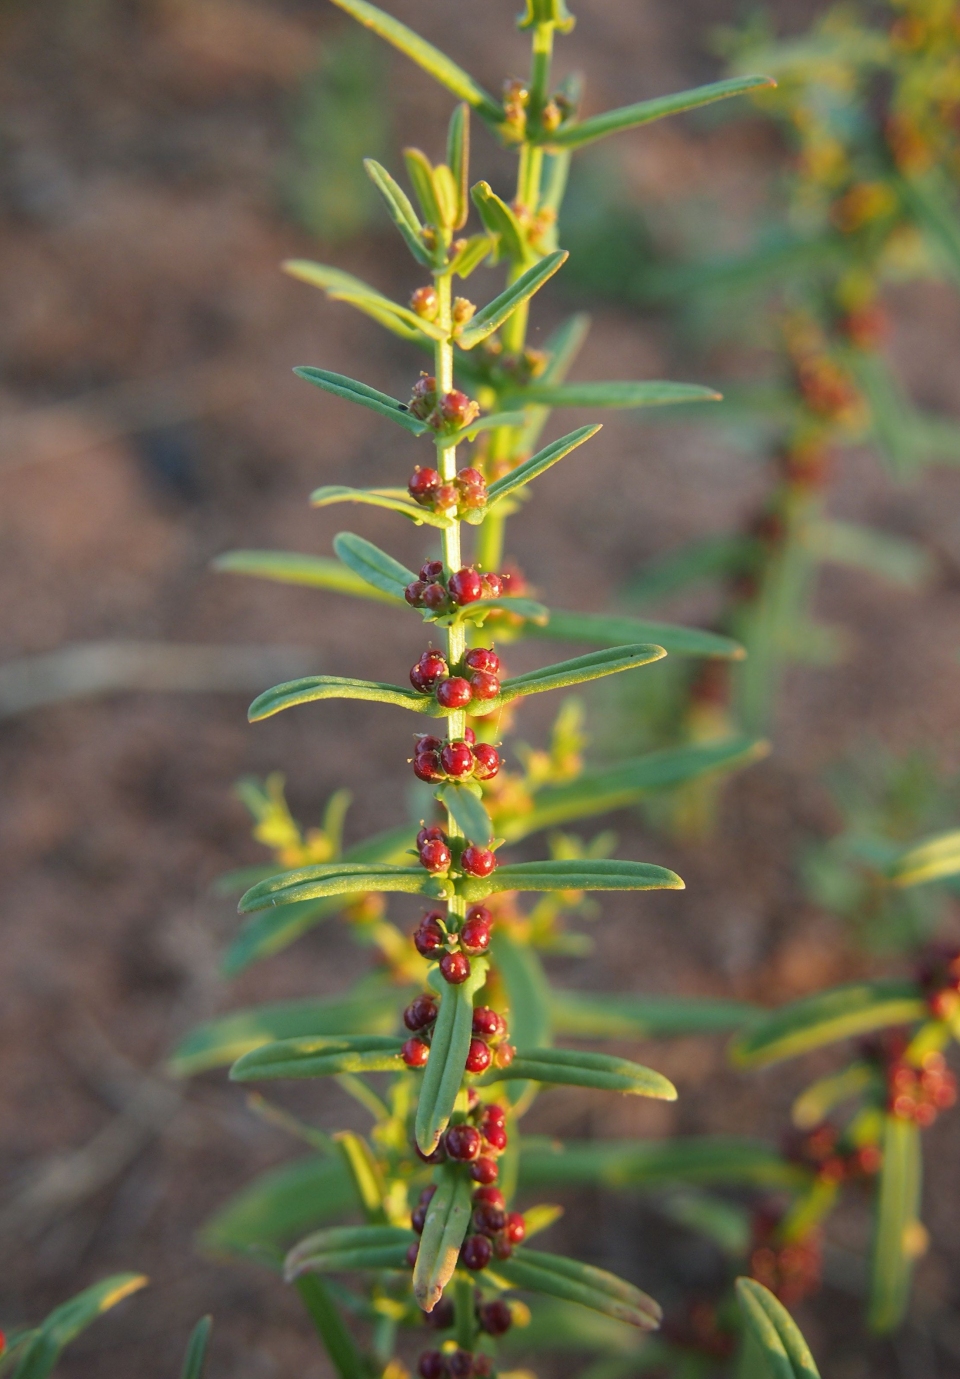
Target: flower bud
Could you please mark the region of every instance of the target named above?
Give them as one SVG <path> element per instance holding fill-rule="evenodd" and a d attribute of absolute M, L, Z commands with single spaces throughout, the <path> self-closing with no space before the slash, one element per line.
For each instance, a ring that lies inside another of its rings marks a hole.
<path fill-rule="evenodd" d="M 463 297 L 458 296 L 454 300 L 452 306 L 452 319 L 455 326 L 463 326 L 471 320 L 477 310 L 475 304 Z"/>
<path fill-rule="evenodd" d="M 410 297 L 410 307 L 418 316 L 428 321 L 433 321 L 437 315 L 439 303 L 436 289 L 431 285 L 426 285 L 415 290 Z"/>

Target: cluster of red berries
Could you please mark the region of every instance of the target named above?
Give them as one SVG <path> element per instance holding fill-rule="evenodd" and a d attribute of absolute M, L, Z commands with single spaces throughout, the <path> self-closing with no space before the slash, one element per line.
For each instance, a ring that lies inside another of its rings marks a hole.
<path fill-rule="evenodd" d="M 449 871 L 455 860 L 458 868 L 464 875 L 481 878 L 489 876 L 497 865 L 496 856 L 492 850 L 469 842 L 460 849 L 461 840 L 457 838 L 451 846 L 451 841 L 439 825 L 430 825 L 419 829 L 416 842 L 420 863 L 433 874 L 442 874 Z M 459 849 L 459 856 L 454 860 L 454 848 Z"/>
<path fill-rule="evenodd" d="M 957 1085 L 955 1076 L 946 1066 L 944 1056 L 936 1051 L 925 1055 L 919 1068 L 901 1061 L 891 1064 L 887 1071 L 887 1109 L 897 1117 L 914 1122 L 922 1128 L 931 1126 L 941 1111 L 954 1105 L 957 1099 Z"/>
<path fill-rule="evenodd" d="M 788 1136 L 783 1147 L 784 1154 L 790 1161 L 806 1165 L 815 1169 L 819 1178 L 825 1181 L 836 1183 L 876 1174 L 882 1164 L 882 1153 L 877 1143 L 854 1147 L 843 1144 L 838 1129 L 829 1122 L 823 1122 L 807 1133 L 797 1132 Z"/>
<path fill-rule="evenodd" d="M 484 1379 L 493 1373 L 492 1362 L 489 1356 L 482 1353 L 474 1353 L 458 1348 L 448 1352 L 436 1351 L 426 1352 L 420 1356 L 417 1372 L 421 1379 Z"/>
<path fill-rule="evenodd" d="M 784 1243 L 779 1238 L 784 1213 L 779 1208 L 761 1208 L 755 1213 L 752 1225 L 752 1245 L 750 1257 L 750 1275 L 768 1288 L 785 1306 L 792 1307 L 819 1288 L 822 1275 L 822 1256 L 820 1239 L 818 1231 L 810 1231 L 799 1239 Z"/>
<path fill-rule="evenodd" d="M 472 730 L 467 729 L 463 740 L 444 740 L 431 736 L 424 736 L 418 739 L 413 760 L 414 772 L 420 780 L 433 784 L 448 779 L 471 779 L 485 781 L 494 778 L 500 770 L 501 760 L 495 747 L 486 743 L 477 744 Z"/>
<path fill-rule="evenodd" d="M 952 1020 L 960 1011 L 960 950 L 946 945 L 935 945 L 930 947 L 920 960 L 917 969 L 916 976 L 925 996 L 932 1015 L 940 1020 Z"/>
<path fill-rule="evenodd" d="M 435 693 L 438 702 L 442 707 L 457 710 L 466 709 L 474 700 L 483 703 L 497 698 L 501 689 L 500 677 L 501 661 L 491 648 L 476 647 L 468 651 L 452 676 L 443 654 L 430 649 L 424 652 L 410 672 L 410 681 L 414 688 L 425 694 Z"/>
<path fill-rule="evenodd" d="M 422 373 L 412 390 L 411 400 L 408 406 L 410 413 L 439 433 L 453 433 L 462 429 L 476 419 L 480 411 L 478 403 L 459 390 L 452 390 L 440 395 L 437 390 L 436 378 Z"/>
<path fill-rule="evenodd" d="M 482 573 L 470 567 L 464 567 L 445 578 L 442 561 L 427 561 L 421 569 L 419 578 L 405 588 L 405 600 L 413 607 L 426 608 L 435 613 L 448 613 L 459 607 L 485 599 L 498 598 L 509 590 L 511 578 L 494 573 Z"/>
<path fill-rule="evenodd" d="M 486 482 L 481 472 L 473 467 L 467 467 L 459 470 L 454 480 L 445 483 L 436 468 L 416 466 L 408 484 L 408 490 L 412 498 L 421 506 L 443 514 L 461 516 L 467 513 L 481 511 L 487 504 Z"/>
<path fill-rule="evenodd" d="M 473 1009 L 472 1036 L 466 1059 L 465 1072 L 477 1075 L 486 1072 L 491 1066 L 506 1067 L 513 1061 L 514 1047 L 506 1041 L 508 1030 L 504 1018 L 490 1007 L 481 1006 Z M 438 1011 L 435 998 L 430 993 L 423 993 L 415 998 L 404 1011 L 403 1022 L 413 1036 L 404 1043 L 401 1052 L 404 1061 L 409 1068 L 422 1068 L 427 1064 L 433 1027 Z M 439 961 L 440 971 L 451 985 L 459 985 L 470 973 L 469 959 L 464 952 L 444 951 Z M 472 932 L 460 939 L 469 952 L 480 953 L 489 943 L 489 928 L 481 932 Z M 472 940 L 482 940 L 482 946 L 470 945 Z M 439 929 L 439 924 L 430 932 L 431 940 Z M 464 929 L 471 923 L 467 920 Z"/>

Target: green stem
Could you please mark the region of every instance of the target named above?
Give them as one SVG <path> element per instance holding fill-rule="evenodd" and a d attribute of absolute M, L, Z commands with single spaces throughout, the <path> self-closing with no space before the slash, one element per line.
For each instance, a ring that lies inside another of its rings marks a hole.
<path fill-rule="evenodd" d="M 466 1351 L 472 1351 L 475 1343 L 475 1319 L 474 1286 L 473 1279 L 459 1272 L 455 1276 L 454 1302 L 455 1306 L 455 1333 L 458 1346 Z"/>
<path fill-rule="evenodd" d="M 542 23 L 535 26 L 532 37 L 532 55 L 530 85 L 530 96 L 528 108 L 528 120 L 535 130 L 539 128 L 542 113 L 548 99 L 554 35 L 554 23 Z"/>

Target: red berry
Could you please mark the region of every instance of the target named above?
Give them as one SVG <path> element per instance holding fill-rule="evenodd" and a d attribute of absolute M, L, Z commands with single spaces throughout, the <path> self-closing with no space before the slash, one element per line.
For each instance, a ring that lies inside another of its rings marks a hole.
<path fill-rule="evenodd" d="M 479 1074 L 485 1072 L 489 1067 L 492 1061 L 492 1054 L 487 1044 L 480 1039 L 474 1038 L 470 1043 L 465 1066 L 466 1071 L 473 1074 Z"/>
<path fill-rule="evenodd" d="M 436 379 L 432 376 L 422 374 L 413 387 L 410 406 L 410 412 L 420 420 L 425 420 L 436 404 Z"/>
<path fill-rule="evenodd" d="M 446 1156 L 442 1140 L 431 1153 L 426 1154 L 414 1142 L 414 1149 L 418 1157 L 423 1163 L 431 1165 L 441 1164 L 446 1162 Z"/>
<path fill-rule="evenodd" d="M 497 864 L 495 855 L 491 850 L 474 844 L 469 844 L 462 852 L 460 866 L 465 875 L 477 877 L 487 877 L 492 873 Z"/>
<path fill-rule="evenodd" d="M 444 948 L 446 935 L 439 918 L 440 912 L 433 912 L 423 918 L 413 937 L 414 944 L 417 950 L 423 957 L 428 958 L 432 957 Z"/>
<path fill-rule="evenodd" d="M 448 675 L 448 668 L 446 660 L 439 652 L 431 651 L 426 651 L 421 656 L 416 668 L 419 672 L 420 677 L 428 689 L 432 689 L 440 681 Z M 411 671 L 411 680 L 413 680 L 413 671 Z"/>
<path fill-rule="evenodd" d="M 437 701 L 443 708 L 460 709 L 464 708 L 469 704 L 473 694 L 472 688 L 469 682 L 461 677 L 454 676 L 442 681 L 436 691 Z"/>
<path fill-rule="evenodd" d="M 434 1329 L 440 1331 L 452 1328 L 455 1322 L 455 1305 L 449 1298 L 441 1298 L 430 1314 L 424 1314 L 424 1322 Z"/>
<path fill-rule="evenodd" d="M 458 985 L 466 981 L 470 974 L 470 966 L 469 959 L 462 952 L 446 952 L 439 960 L 440 971 L 446 981 L 451 984 Z"/>
<path fill-rule="evenodd" d="M 473 956 L 485 952 L 490 943 L 490 920 L 480 917 L 468 918 L 464 922 L 460 930 L 460 941 L 463 948 L 469 955 Z"/>
<path fill-rule="evenodd" d="M 491 1357 L 479 1351 L 474 1357 L 474 1364 L 473 1373 L 474 1379 L 490 1379 L 493 1373 L 493 1363 Z"/>
<path fill-rule="evenodd" d="M 427 1208 L 426 1204 L 420 1204 L 415 1208 L 411 1214 L 411 1227 L 418 1236 L 422 1234 L 426 1220 Z"/>
<path fill-rule="evenodd" d="M 469 487 L 485 487 L 485 478 L 480 471 L 471 467 L 467 467 L 458 471 L 456 476 L 459 483 Z"/>
<path fill-rule="evenodd" d="M 440 753 L 440 762 L 447 775 L 455 777 L 462 777 L 472 773 L 474 766 L 474 750 L 467 742 L 447 742 Z"/>
<path fill-rule="evenodd" d="M 446 1366 L 444 1356 L 438 1351 L 428 1351 L 421 1355 L 418 1364 L 418 1373 L 422 1379 L 444 1379 L 446 1372 Z"/>
<path fill-rule="evenodd" d="M 417 1032 L 433 1022 L 437 1015 L 437 1004 L 435 998 L 427 993 L 422 993 L 415 998 L 403 1013 L 403 1022 L 409 1030 Z"/>
<path fill-rule="evenodd" d="M 438 310 L 439 300 L 437 291 L 433 285 L 426 285 L 415 289 L 410 298 L 410 307 L 418 315 L 429 320 L 434 319 Z"/>
<path fill-rule="evenodd" d="M 498 574 L 492 573 L 485 573 L 482 578 L 483 590 L 483 597 L 492 599 L 501 597 L 504 591 L 504 586 L 502 577 Z"/>
<path fill-rule="evenodd" d="M 496 1181 L 498 1174 L 498 1166 L 496 1161 L 490 1157 L 481 1156 L 470 1165 L 469 1172 L 472 1179 L 482 1185 L 487 1186 L 492 1184 Z"/>
<path fill-rule="evenodd" d="M 448 1372 L 452 1379 L 473 1379 L 474 1371 L 474 1357 L 470 1352 L 462 1349 L 458 1349 L 447 1354 L 445 1358 Z"/>
<path fill-rule="evenodd" d="M 499 678 L 495 675 L 485 671 L 475 671 L 470 676 L 470 681 L 474 697 L 482 701 L 492 700 L 500 694 L 501 686 Z"/>
<path fill-rule="evenodd" d="M 442 769 L 439 754 L 435 752 L 420 752 L 415 755 L 413 762 L 413 769 L 415 774 L 419 779 L 428 783 L 435 783 L 444 779 L 444 773 Z"/>
<path fill-rule="evenodd" d="M 477 1313 L 480 1329 L 491 1336 L 501 1336 L 509 1330 L 512 1324 L 512 1314 L 508 1304 L 503 1299 L 496 1299 L 479 1306 Z"/>
<path fill-rule="evenodd" d="M 432 500 L 435 492 L 441 483 L 441 477 L 437 470 L 429 467 L 423 468 L 417 466 L 408 483 L 408 490 L 413 498 L 422 505 L 428 505 Z"/>
<path fill-rule="evenodd" d="M 493 1252 L 498 1259 L 504 1260 L 511 1256 L 513 1247 L 506 1230 L 496 1236 L 493 1241 Z"/>
<path fill-rule="evenodd" d="M 458 390 L 453 390 L 444 394 L 440 399 L 437 405 L 443 421 L 451 425 L 462 426 L 468 423 L 478 410 L 466 394 Z"/>
<path fill-rule="evenodd" d="M 512 1062 L 515 1055 L 515 1050 L 514 1046 L 505 1042 L 500 1044 L 496 1051 L 495 1058 L 495 1063 L 497 1067 L 504 1068 L 508 1067 Z"/>
<path fill-rule="evenodd" d="M 500 769 L 501 763 L 498 751 L 491 745 L 486 743 L 479 743 L 474 749 L 475 766 L 474 771 L 477 778 L 482 781 L 491 779 L 497 775 Z"/>
<path fill-rule="evenodd" d="M 444 744 L 444 740 L 433 736 L 423 735 L 417 739 L 415 747 L 415 754 L 434 752 L 439 752 Z M 429 837 L 445 838 L 442 828 L 438 824 L 427 829 L 422 827 L 417 839 L 418 846 Z"/>
<path fill-rule="evenodd" d="M 442 584 L 433 582 L 425 585 L 421 598 L 422 605 L 435 612 L 447 603 L 447 592 Z"/>
<path fill-rule="evenodd" d="M 409 675 L 410 681 L 415 690 L 421 693 L 428 693 L 432 686 L 428 686 L 419 664 L 411 668 Z"/>
<path fill-rule="evenodd" d="M 469 650 L 464 659 L 464 665 L 471 670 L 483 671 L 496 675 L 500 674 L 501 666 L 500 659 L 492 649 L 479 647 Z"/>
<path fill-rule="evenodd" d="M 423 605 L 424 595 L 428 584 L 421 580 L 418 580 L 405 587 L 404 596 L 407 603 L 414 607 L 419 607 Z"/>
<path fill-rule="evenodd" d="M 464 740 L 472 746 L 476 744 L 476 735 L 472 728 L 466 728 L 464 731 Z"/>
<path fill-rule="evenodd" d="M 494 1103 L 490 1103 L 485 1106 L 483 1112 L 483 1120 L 492 1124 L 504 1125 L 506 1121 L 506 1113 L 503 1107 Z"/>
<path fill-rule="evenodd" d="M 472 1199 L 474 1203 L 486 1203 L 505 1209 L 506 1204 L 504 1194 L 499 1189 L 487 1186 L 488 1187 L 479 1187 L 473 1191 Z"/>
<path fill-rule="evenodd" d="M 466 1268 L 472 1271 L 479 1271 L 485 1268 L 491 1261 L 493 1254 L 493 1249 L 491 1243 L 484 1235 L 473 1235 L 466 1238 L 461 1250 L 460 1261 Z"/>
<path fill-rule="evenodd" d="M 433 497 L 433 506 L 440 511 L 457 508 L 459 496 L 458 490 L 454 484 L 443 484 L 435 490 Z"/>
<path fill-rule="evenodd" d="M 483 1139 L 492 1151 L 502 1152 L 507 1148 L 508 1139 L 505 1126 L 487 1123 L 482 1128 Z"/>
<path fill-rule="evenodd" d="M 429 1046 L 421 1039 L 415 1037 L 406 1040 L 401 1049 L 401 1055 L 405 1065 L 411 1068 L 421 1068 L 425 1066 L 429 1057 Z"/>
<path fill-rule="evenodd" d="M 437 1190 L 437 1184 L 431 1183 L 421 1190 L 419 1197 L 419 1205 L 427 1205 L 431 1201 Z"/>
<path fill-rule="evenodd" d="M 526 1228 L 523 1216 L 517 1212 L 511 1212 L 507 1214 L 506 1233 L 512 1245 L 520 1244 L 525 1238 L 526 1232 Z"/>
<path fill-rule="evenodd" d="M 476 601 L 483 596 L 483 590 L 481 577 L 474 569 L 464 568 L 451 575 L 448 584 L 450 594 L 455 603 L 462 605 Z"/>
<path fill-rule="evenodd" d="M 481 1146 L 481 1138 L 480 1133 L 474 1126 L 467 1124 L 459 1124 L 450 1127 L 446 1132 L 444 1140 L 445 1149 L 449 1159 L 459 1162 L 471 1162 L 479 1157 Z"/>
<path fill-rule="evenodd" d="M 428 840 L 420 850 L 420 863 L 429 871 L 435 873 L 446 871 L 451 864 L 452 856 L 449 848 L 445 842 L 438 840 Z"/>
<path fill-rule="evenodd" d="M 409 1247 L 406 1256 L 406 1262 L 408 1267 L 413 1268 L 415 1267 L 419 1250 L 419 1242 L 415 1241 Z"/>
<path fill-rule="evenodd" d="M 428 583 L 440 580 L 443 574 L 443 562 L 439 560 L 426 561 L 420 571 L 420 580 Z"/>
<path fill-rule="evenodd" d="M 505 1022 L 501 1016 L 490 1008 L 481 1006 L 475 1008 L 473 1014 L 472 1031 L 475 1036 L 487 1038 L 495 1038 L 503 1035 L 506 1031 Z M 483 1120 L 492 1124 L 502 1124 L 504 1120 L 503 1114 L 500 1108 L 493 1108 L 500 1112 L 499 1118 L 492 1115 L 489 1108 L 484 1111 Z"/>
<path fill-rule="evenodd" d="M 487 1203 L 482 1203 L 475 1207 L 473 1214 L 473 1225 L 475 1231 L 492 1237 L 505 1228 L 506 1224 L 506 1214 L 503 1209 L 495 1205 Z"/>

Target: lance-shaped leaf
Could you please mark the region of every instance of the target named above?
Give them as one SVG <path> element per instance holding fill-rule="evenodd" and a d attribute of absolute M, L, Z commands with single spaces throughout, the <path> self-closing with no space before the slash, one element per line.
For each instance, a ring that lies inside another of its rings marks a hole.
<path fill-rule="evenodd" d="M 369 1225 L 388 1225 L 385 1207 L 386 1187 L 382 1171 L 367 1140 L 362 1136 L 350 1131 L 340 1131 L 333 1137 L 341 1156 L 346 1164 Z"/>
<path fill-rule="evenodd" d="M 878 1188 L 878 1200 L 871 1261 L 868 1324 L 875 1333 L 888 1333 L 901 1322 L 907 1306 L 914 1263 L 925 1247 L 926 1234 L 919 1220 L 922 1179 L 922 1153 L 919 1127 L 915 1122 L 888 1114 L 884 1119 L 883 1158 Z"/>
<path fill-rule="evenodd" d="M 433 1152 L 449 1122 L 462 1082 L 472 1033 L 473 997 L 486 981 L 488 965 L 485 959 L 472 959 L 470 974 L 464 983 L 454 986 L 445 982 L 435 969 L 428 980 L 440 997 L 439 1009 L 431 1041 L 429 1057 L 423 1074 L 415 1120 L 415 1138 L 420 1150 L 427 1155 Z"/>
<path fill-rule="evenodd" d="M 487 878 L 467 878 L 457 883 L 457 892 L 471 903 L 483 900 L 490 894 L 505 891 L 636 891 L 656 889 L 685 889 L 683 880 L 670 870 L 653 864 L 607 859 L 575 859 L 516 863 L 501 866 Z"/>
<path fill-rule="evenodd" d="M 552 385 L 535 382 L 518 394 L 505 397 L 507 405 L 522 398 L 524 403 L 552 407 L 589 407 L 632 408 L 722 400 L 722 395 L 710 388 L 699 385 L 650 380 L 637 381 L 590 382 Z"/>
<path fill-rule="evenodd" d="M 934 565 L 928 553 L 918 543 L 861 524 L 824 520 L 813 524 L 806 539 L 820 559 L 863 570 L 903 587 L 917 589 L 933 575 Z"/>
<path fill-rule="evenodd" d="M 479 795 L 467 784 L 448 782 L 439 789 L 436 796 L 447 808 L 464 837 L 471 841 L 486 844 L 490 842 L 493 835 L 491 821 Z"/>
<path fill-rule="evenodd" d="M 450 262 L 451 272 L 464 279 L 468 278 L 497 248 L 497 242 L 493 237 L 486 235 L 470 236 L 464 245 Z M 460 366 L 466 367 L 461 357 Z"/>
<path fill-rule="evenodd" d="M 589 1183 L 615 1189 L 642 1188 L 673 1182 L 708 1184 L 744 1184 L 758 1187 L 803 1189 L 810 1186 L 813 1175 L 809 1168 L 786 1161 L 776 1148 L 756 1140 L 730 1136 L 693 1136 L 657 1141 L 569 1141 L 563 1145 L 525 1140 L 521 1150 L 520 1185 L 532 1189 Z"/>
<path fill-rule="evenodd" d="M 314 1153 L 263 1173 L 237 1194 L 203 1225 L 199 1239 L 203 1248 L 218 1253 L 267 1255 L 281 1263 L 286 1248 L 306 1231 L 354 1214 L 361 1208 L 352 1178 L 341 1156 L 331 1158 Z"/>
<path fill-rule="evenodd" d="M 905 888 L 947 878 L 960 874 L 960 830 L 951 830 L 935 836 L 901 854 L 889 869 L 888 874 L 891 884 L 899 888 Z"/>
<path fill-rule="evenodd" d="M 292 371 L 298 376 L 327 392 L 366 407 L 396 422 L 417 437 L 429 432 L 430 428 L 416 418 L 396 399 L 356 380 L 330 371 L 308 366 L 298 366 Z"/>
<path fill-rule="evenodd" d="M 231 1068 L 229 1076 L 233 1081 L 248 1081 L 287 1078 L 310 1078 L 348 1073 L 395 1071 L 403 1067 L 400 1055 L 402 1040 L 390 1036 L 372 1035 L 331 1035 L 288 1039 L 262 1045 L 241 1056 Z"/>
<path fill-rule="evenodd" d="M 846 985 L 799 1000 L 770 1013 L 767 1018 L 756 1021 L 734 1042 L 731 1051 L 734 1062 L 743 1067 L 763 1066 L 840 1040 L 859 1036 L 888 1026 L 909 1024 L 923 1018 L 926 1008 L 915 982 L 899 979 L 881 979 Z"/>
<path fill-rule="evenodd" d="M 304 1274 L 297 1279 L 295 1285 L 314 1326 L 340 1379 L 368 1379 L 369 1371 L 367 1365 L 343 1319 L 331 1292 L 317 1274 Z"/>
<path fill-rule="evenodd" d="M 549 278 L 553 276 L 566 261 L 569 256 L 568 251 L 558 250 L 547 255 L 522 273 L 519 277 L 491 302 L 477 313 L 458 335 L 458 342 L 461 348 L 468 351 L 484 340 L 508 320 L 518 308 L 532 297 Z"/>
<path fill-rule="evenodd" d="M 458 98 L 465 101 L 490 123 L 498 124 L 504 119 L 503 107 L 491 96 L 465 71 L 434 46 L 406 26 L 366 0 L 333 0 L 338 6 L 407 56 Z"/>
<path fill-rule="evenodd" d="M 502 478 L 495 481 L 488 489 L 488 500 L 491 504 L 498 501 L 514 491 L 524 486 L 597 433 L 602 427 L 598 424 L 580 428 L 545 447 Z"/>
<path fill-rule="evenodd" d="M 747 1334 L 766 1369 L 768 1379 L 820 1379 L 819 1372 L 802 1334 L 787 1310 L 769 1290 L 752 1278 L 741 1277 L 736 1280 L 736 1291 Z"/>
<path fill-rule="evenodd" d="M 483 1085 L 519 1079 L 551 1084 L 577 1086 L 672 1101 L 677 1099 L 676 1088 L 662 1074 L 628 1060 L 610 1055 L 575 1050 L 547 1048 L 520 1050 L 507 1068 L 491 1070 L 480 1080 Z"/>
<path fill-rule="evenodd" d="M 512 209 L 495 194 L 487 182 L 481 181 L 471 189 L 471 196 L 484 226 L 490 235 L 497 237 L 500 249 L 512 263 L 519 264 L 528 259 L 529 254 L 523 230 Z"/>
<path fill-rule="evenodd" d="M 623 671 L 638 668 L 661 659 L 667 654 L 660 646 L 636 644 L 605 649 L 503 680 L 498 703 L 508 703 L 517 698 L 585 682 Z"/>
<path fill-rule="evenodd" d="M 423 507 L 410 500 L 405 490 L 385 489 L 361 489 L 340 485 L 328 485 L 317 489 L 310 496 L 311 505 L 320 508 L 344 502 L 351 502 L 378 507 L 397 512 L 417 524 L 426 524 L 443 529 L 451 527 L 453 519 Z"/>
<path fill-rule="evenodd" d="M 549 612 L 545 606 L 533 600 L 521 597 L 503 596 L 496 598 L 479 600 L 463 606 L 456 615 L 456 621 L 475 621 L 481 624 L 485 615 L 494 610 L 502 610 L 535 625 L 548 622 Z"/>
<path fill-rule="evenodd" d="M 221 555 L 211 562 L 211 568 L 218 571 L 262 578 L 285 584 L 326 589 L 330 591 L 392 604 L 404 603 L 403 597 L 374 586 L 340 561 L 304 554 L 275 551 L 240 550 Z"/>
<path fill-rule="evenodd" d="M 344 271 L 308 260 L 295 259 L 284 262 L 281 267 L 290 276 L 323 290 L 331 300 L 347 302 L 387 327 L 402 338 L 420 343 L 425 339 L 440 340 L 446 337 L 444 331 L 433 323 L 425 320 L 409 308 L 396 303 L 363 281 Z"/>
<path fill-rule="evenodd" d="M 555 1297 L 584 1306 L 645 1330 L 657 1329 L 663 1316 L 659 1305 L 640 1290 L 606 1271 L 566 1257 L 518 1247 L 508 1260 L 495 1262 L 495 1273 L 514 1287 Z"/>
<path fill-rule="evenodd" d="M 248 913 L 292 902 L 367 891 L 391 892 L 435 895 L 439 893 L 422 867 L 403 867 L 390 864 L 337 862 L 317 864 L 280 874 L 254 886 L 241 897 L 239 908 L 241 913 Z"/>
<path fill-rule="evenodd" d="M 735 1031 L 763 1015 L 761 1008 L 738 1001 L 704 997 L 595 995 L 580 992 L 550 989 L 549 1006 L 553 1026 L 558 1034 L 607 1039 L 631 1037 L 638 1038 L 666 1037 Z"/>
<path fill-rule="evenodd" d="M 413 1276 L 413 1292 L 422 1310 L 428 1313 L 432 1311 L 455 1270 L 460 1249 L 470 1223 L 472 1208 L 470 1180 L 459 1166 L 445 1164 L 437 1171 L 435 1192 L 428 1206 Z"/>
<path fill-rule="evenodd" d="M 203 1379 L 208 1346 L 212 1328 L 212 1317 L 208 1315 L 200 1319 L 194 1328 L 189 1339 L 181 1372 L 181 1379 Z"/>
<path fill-rule="evenodd" d="M 817 1080 L 806 1088 L 795 1100 L 791 1112 L 793 1123 L 801 1129 L 813 1129 L 822 1123 L 836 1106 L 846 1100 L 859 1096 L 875 1083 L 876 1070 L 864 1061 L 847 1066 L 839 1072 Z"/>
<path fill-rule="evenodd" d="M 364 169 L 379 192 L 395 225 L 413 256 L 419 263 L 429 267 L 433 265 L 433 255 L 427 250 L 423 235 L 423 228 L 408 197 L 388 171 L 376 159 L 368 158 L 364 160 Z"/>
<path fill-rule="evenodd" d="M 378 983 L 366 993 L 342 998 L 313 998 L 281 1002 L 234 1011 L 198 1026 L 177 1046 L 167 1065 L 174 1076 L 191 1076 L 216 1067 L 227 1066 L 251 1050 L 278 1040 L 314 1035 L 353 1034 L 385 1034 L 396 1027 L 398 1010 L 409 994 L 400 988 Z"/>
<path fill-rule="evenodd" d="M 352 533 L 344 532 L 336 535 L 333 543 L 334 549 L 340 560 L 364 581 L 385 593 L 402 599 L 406 587 L 417 578 L 414 573 L 385 553 L 372 543 Z"/>
<path fill-rule="evenodd" d="M 424 153 L 416 148 L 405 148 L 403 154 L 408 176 L 419 201 L 424 218 L 429 225 L 438 231 L 444 226 L 446 218 L 440 205 L 439 189 L 434 178 L 435 171 Z"/>
<path fill-rule="evenodd" d="M 284 1272 L 289 1282 L 306 1272 L 329 1273 L 371 1269 L 398 1269 L 404 1267 L 407 1250 L 416 1237 L 412 1230 L 384 1225 L 365 1225 L 321 1230 L 307 1237 L 292 1249 L 286 1257 Z"/>
<path fill-rule="evenodd" d="M 612 646 L 640 642 L 655 643 L 669 655 L 694 656 L 735 660 L 742 660 L 746 653 L 739 643 L 730 638 L 704 630 L 655 621 L 621 616 L 550 610 L 548 621 L 540 624 L 529 624 L 512 636 L 576 642 L 587 642 Z"/>
<path fill-rule="evenodd" d="M 713 83 L 687 91 L 638 103 L 606 112 L 580 121 L 571 122 L 543 138 L 550 146 L 573 150 L 611 134 L 641 126 L 667 116 L 698 108 L 729 97 L 776 85 L 772 78 L 765 76 L 744 76 Z"/>
<path fill-rule="evenodd" d="M 257 697 L 248 709 L 248 721 L 252 723 L 262 721 L 288 708 L 329 699 L 350 699 L 385 703 L 436 716 L 441 716 L 434 701 L 428 696 L 399 686 L 344 677 L 324 676 L 308 676 L 273 687 Z"/>
<path fill-rule="evenodd" d="M 456 195 L 456 216 L 451 226 L 455 231 L 464 227 L 469 214 L 470 112 L 470 106 L 464 102 L 455 107 L 449 122 L 448 130 L 446 162 L 451 174 Z"/>
<path fill-rule="evenodd" d="M 99 1317 L 130 1295 L 144 1287 L 148 1281 L 144 1275 L 123 1273 L 111 1276 L 88 1288 L 52 1311 L 38 1328 L 33 1331 L 17 1352 L 16 1379 L 46 1379 L 56 1366 L 64 1349 Z"/>

